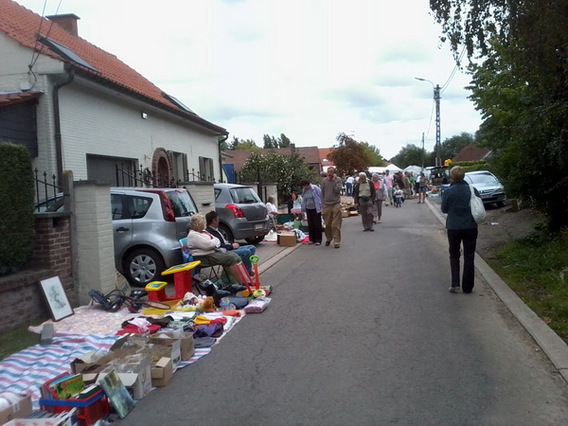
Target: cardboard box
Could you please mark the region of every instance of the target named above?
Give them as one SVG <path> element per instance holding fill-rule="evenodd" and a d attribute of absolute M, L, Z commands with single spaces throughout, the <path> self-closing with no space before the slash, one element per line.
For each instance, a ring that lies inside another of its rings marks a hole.
<path fill-rule="evenodd" d="M 295 247 L 296 243 L 296 234 L 293 232 L 281 232 L 277 234 L 277 244 L 281 246 Z"/>
<path fill-rule="evenodd" d="M 181 334 L 183 336 L 179 338 L 174 337 L 174 333 L 170 332 L 160 332 L 155 335 L 150 336 L 149 341 L 150 343 L 159 344 L 170 346 L 174 345 L 173 344 L 173 340 L 179 340 L 180 344 L 181 360 L 189 360 L 193 356 L 195 351 L 193 334 L 185 332 Z"/>
<path fill-rule="evenodd" d="M 165 357 L 159 358 L 159 360 L 152 364 L 151 372 L 152 384 L 153 386 L 160 387 L 167 386 L 172 378 L 174 372 L 173 368 L 172 359 Z"/>
<path fill-rule="evenodd" d="M 149 344 L 139 351 L 150 356 L 153 364 L 163 357 L 169 358 L 172 363 L 173 372 L 175 372 L 181 360 L 181 343 L 179 339 L 164 339 L 163 343 L 154 343 L 150 341 L 147 343 Z"/>
<path fill-rule="evenodd" d="M 90 351 L 76 358 L 70 363 L 71 370 L 74 374 L 78 374 L 94 366 L 106 365 L 112 361 L 113 357 L 113 353 L 109 352 L 101 357 L 99 352 L 94 351 Z"/>
<path fill-rule="evenodd" d="M 0 425 L 6 423 L 13 419 L 25 417 L 32 412 L 32 405 L 31 396 L 29 395 L 10 392 L 2 392 L 0 395 L 0 402 L 2 402 L 2 406 L 7 406 L 7 407 L 0 409 Z"/>
<path fill-rule="evenodd" d="M 114 362 L 114 365 L 118 372 L 119 377 L 134 398 L 138 400 L 141 399 L 149 393 L 152 389 L 151 368 L 151 358 L 142 354 L 136 354 Z"/>
<path fill-rule="evenodd" d="M 147 339 L 141 336 L 129 334 L 122 337 L 115 342 L 110 348 L 110 352 L 112 352 L 114 358 L 120 358 L 137 353 L 146 345 Z"/>

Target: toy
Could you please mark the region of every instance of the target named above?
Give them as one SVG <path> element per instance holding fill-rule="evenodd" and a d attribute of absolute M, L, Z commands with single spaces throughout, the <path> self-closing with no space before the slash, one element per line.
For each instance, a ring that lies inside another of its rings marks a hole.
<path fill-rule="evenodd" d="M 209 296 L 204 299 L 201 305 L 201 310 L 204 312 L 216 312 L 217 309 L 214 301 L 213 297 Z"/>
<path fill-rule="evenodd" d="M 258 290 L 260 287 L 260 282 L 258 268 L 259 256 L 255 255 L 254 255 L 250 257 L 250 261 L 253 266 L 254 270 L 255 280 L 255 288 Z"/>

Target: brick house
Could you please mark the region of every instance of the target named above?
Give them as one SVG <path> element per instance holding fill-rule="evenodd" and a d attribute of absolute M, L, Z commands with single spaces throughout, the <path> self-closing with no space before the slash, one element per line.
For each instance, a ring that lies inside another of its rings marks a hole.
<path fill-rule="evenodd" d="M 71 170 L 77 180 L 91 180 L 115 186 L 125 185 L 116 172 L 117 167 L 138 173 L 158 186 L 169 186 L 175 182 L 190 180 L 189 172 L 193 171 L 203 181 L 223 180 L 219 145 L 227 136 L 227 131 L 199 116 L 172 95 L 166 93 L 116 57 L 79 37 L 76 15 L 71 14 L 52 16 L 44 18 L 10 0 L 0 0 L 0 139 L 28 146 L 36 168 L 61 175 L 64 170 Z"/>

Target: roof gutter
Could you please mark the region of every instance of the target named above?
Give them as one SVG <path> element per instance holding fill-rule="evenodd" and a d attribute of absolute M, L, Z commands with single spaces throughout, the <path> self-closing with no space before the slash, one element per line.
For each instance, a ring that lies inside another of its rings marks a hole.
<path fill-rule="evenodd" d="M 229 135 L 227 132 L 218 139 L 218 157 L 220 172 L 220 177 L 219 182 L 224 182 L 223 176 L 224 172 L 222 160 L 222 152 L 221 147 L 222 143 L 226 141 L 228 139 Z"/>
<path fill-rule="evenodd" d="M 63 151 L 62 146 L 61 123 L 60 117 L 59 94 L 59 90 L 63 87 L 72 83 L 75 77 L 74 68 L 65 63 L 65 70 L 68 72 L 66 80 L 58 82 L 53 85 L 53 104 L 54 118 L 55 140 L 57 171 L 58 180 L 61 181 L 63 174 Z"/>

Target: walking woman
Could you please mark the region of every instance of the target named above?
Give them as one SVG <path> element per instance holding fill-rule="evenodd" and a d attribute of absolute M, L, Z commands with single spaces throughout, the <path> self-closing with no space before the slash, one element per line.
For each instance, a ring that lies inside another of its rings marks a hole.
<path fill-rule="evenodd" d="M 451 169 L 450 174 L 451 186 L 442 193 L 441 211 L 447 214 L 446 224 L 449 247 L 449 252 L 451 272 L 451 286 L 448 290 L 453 293 L 458 293 L 460 289 L 460 265 L 461 247 L 463 243 L 464 260 L 463 275 L 461 282 L 461 288 L 464 293 L 470 294 L 474 286 L 474 262 L 478 227 L 471 213 L 470 204 L 471 192 L 468 183 L 464 181 L 465 172 L 461 167 L 456 166 Z M 479 192 L 474 188 L 476 196 L 480 196 Z"/>
<path fill-rule="evenodd" d="M 309 244 L 313 244 L 320 247 L 322 240 L 322 195 L 320 187 L 312 184 L 307 180 L 300 180 L 300 185 L 303 190 L 302 195 L 301 210 L 306 214 L 308 227 L 309 240 Z"/>
<path fill-rule="evenodd" d="M 373 173 L 372 178 L 372 182 L 374 186 L 375 190 L 375 196 L 374 203 L 372 208 L 373 218 L 373 223 L 381 223 L 382 211 L 382 205 L 385 198 L 385 186 L 377 173 Z"/>

